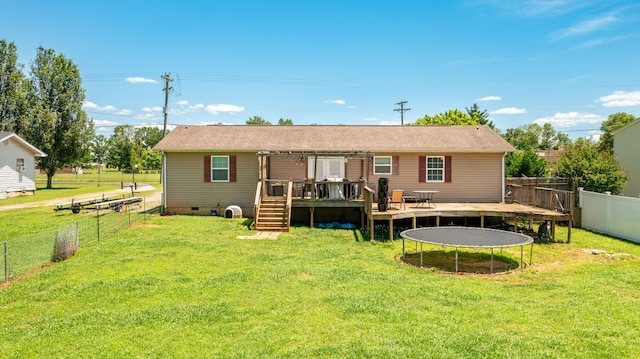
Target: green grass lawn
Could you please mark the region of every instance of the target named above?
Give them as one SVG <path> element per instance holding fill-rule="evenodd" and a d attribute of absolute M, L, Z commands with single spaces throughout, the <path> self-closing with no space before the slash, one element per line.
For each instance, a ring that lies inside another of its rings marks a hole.
<path fill-rule="evenodd" d="M 581 230 L 574 230 L 571 244 L 534 245 L 533 266 L 504 274 L 484 275 L 453 275 L 399 263 L 402 242 L 382 243 L 363 241 L 359 231 L 295 228 L 274 240 L 236 239 L 249 233 L 241 220 L 192 216 L 156 217 L 116 237 L 83 249 L 70 259 L 0 288 L 0 354 L 10 358 L 39 357 L 199 357 L 244 358 L 255 357 L 302 358 L 468 358 L 485 357 L 508 358 L 635 358 L 640 351 L 640 246 Z M 519 259 L 519 249 L 502 253 L 509 258 Z M 604 249 L 608 254 L 586 253 L 583 249 Z"/>

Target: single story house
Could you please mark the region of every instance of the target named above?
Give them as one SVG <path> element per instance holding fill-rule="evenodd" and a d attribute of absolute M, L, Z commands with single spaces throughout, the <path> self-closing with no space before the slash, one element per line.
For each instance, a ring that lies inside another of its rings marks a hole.
<path fill-rule="evenodd" d="M 614 154 L 620 163 L 622 167 L 626 169 L 629 178 L 621 192 L 622 196 L 635 197 L 640 196 L 640 161 L 637 159 L 640 152 L 640 118 L 639 118 L 612 132 L 614 144 Z"/>
<path fill-rule="evenodd" d="M 189 125 L 176 128 L 153 148 L 163 152 L 163 205 L 166 214 L 227 214 L 226 209 L 230 206 L 241 211 L 244 217 L 262 217 L 261 210 L 268 206 L 264 202 L 270 198 L 281 199 L 289 212 L 288 218 L 297 221 L 314 214 L 328 219 L 349 221 L 360 216 L 371 201 L 365 194 L 376 197 L 380 178 L 388 178 L 388 193 L 400 188 L 408 195 L 421 190 L 438 191 L 437 196 L 439 202 L 503 202 L 505 189 L 504 155 L 515 149 L 488 126 L 259 126 Z"/>
<path fill-rule="evenodd" d="M 46 154 L 29 143 L 13 132 L 0 132 L 0 198 L 5 198 L 23 194 L 32 194 L 36 192 L 35 177 L 35 157 L 46 157 Z"/>

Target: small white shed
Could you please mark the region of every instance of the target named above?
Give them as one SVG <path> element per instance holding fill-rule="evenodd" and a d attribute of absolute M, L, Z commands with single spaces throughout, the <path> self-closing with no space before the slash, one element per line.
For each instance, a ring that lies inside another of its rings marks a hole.
<path fill-rule="evenodd" d="M 46 154 L 26 141 L 16 134 L 12 132 L 0 132 L 0 199 L 25 194 L 32 194 L 36 192 L 35 177 L 35 157 L 46 157 Z"/>

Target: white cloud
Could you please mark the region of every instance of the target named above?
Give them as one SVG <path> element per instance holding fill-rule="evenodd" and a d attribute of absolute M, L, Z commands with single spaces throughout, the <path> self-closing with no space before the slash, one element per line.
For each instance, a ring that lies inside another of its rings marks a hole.
<path fill-rule="evenodd" d="M 94 118 L 93 122 L 95 126 L 116 126 L 120 124 L 116 122 L 115 121 L 103 120 L 95 120 Z"/>
<path fill-rule="evenodd" d="M 110 105 L 104 106 L 100 106 L 94 103 L 89 101 L 85 101 L 83 104 L 82 108 L 86 110 L 87 109 L 91 110 L 109 112 L 115 111 L 118 109 L 114 106 Z"/>
<path fill-rule="evenodd" d="M 487 96 L 480 98 L 476 99 L 476 101 L 499 101 L 503 99 L 499 96 Z"/>
<path fill-rule="evenodd" d="M 544 125 L 545 123 L 549 123 L 556 127 L 572 127 L 581 124 L 592 124 L 599 123 L 607 119 L 601 115 L 587 113 L 569 112 L 567 113 L 556 113 L 555 115 L 548 117 L 538 118 L 533 122 L 539 125 Z"/>
<path fill-rule="evenodd" d="M 123 110 L 119 110 L 115 112 L 114 113 L 114 114 L 119 115 L 131 115 L 133 112 L 131 110 L 127 109 L 121 109 Z"/>
<path fill-rule="evenodd" d="M 126 77 L 126 82 L 133 83 L 157 83 L 157 81 L 156 80 L 140 77 L 128 77 L 127 79 Z"/>
<path fill-rule="evenodd" d="M 188 105 L 189 102 L 186 100 L 181 100 L 176 103 L 179 105 L 184 106 Z"/>
<path fill-rule="evenodd" d="M 503 108 L 496 110 L 490 112 L 490 114 L 523 114 L 528 113 L 526 109 L 517 108 L 513 107 L 509 107 L 507 108 Z"/>
<path fill-rule="evenodd" d="M 363 118 L 363 121 L 376 121 L 379 119 L 375 117 L 366 117 L 368 118 Z"/>
<path fill-rule="evenodd" d="M 197 105 L 192 105 L 188 107 L 188 110 L 191 111 L 195 111 L 200 109 L 204 109 L 205 107 L 205 105 L 203 104 L 195 104 Z"/>
<path fill-rule="evenodd" d="M 135 115 L 134 118 L 136 119 L 149 119 L 160 118 L 160 116 L 157 116 L 151 113 L 148 113 L 146 114 Z"/>
<path fill-rule="evenodd" d="M 240 112 L 242 112 L 245 110 L 244 106 L 240 106 L 228 104 L 213 104 L 211 105 L 207 105 L 205 108 L 206 111 L 214 115 L 216 115 L 220 113 L 225 113 L 232 114 Z"/>
<path fill-rule="evenodd" d="M 602 103 L 603 106 L 608 107 L 620 107 L 635 106 L 640 105 L 640 91 L 624 92 L 626 91 L 615 91 L 613 94 L 601 97 L 596 101 Z"/>
<path fill-rule="evenodd" d="M 396 125 L 401 125 L 400 121 L 382 121 L 377 124 L 381 125 L 385 125 L 387 126 Z"/>
<path fill-rule="evenodd" d="M 335 104 L 342 105 L 346 104 L 346 101 L 344 100 L 339 99 L 335 100 L 328 100 L 323 103 L 331 104 Z"/>
<path fill-rule="evenodd" d="M 606 27 L 610 24 L 620 21 L 617 17 L 612 14 L 608 14 L 598 18 L 587 20 L 580 23 L 557 32 L 552 35 L 556 39 L 560 39 L 568 37 L 577 36 L 593 32 L 602 29 Z"/>
<path fill-rule="evenodd" d="M 142 108 L 142 111 L 146 112 L 150 112 L 161 111 L 163 110 L 163 108 L 159 106 L 154 106 L 156 107 L 146 107 Z"/>

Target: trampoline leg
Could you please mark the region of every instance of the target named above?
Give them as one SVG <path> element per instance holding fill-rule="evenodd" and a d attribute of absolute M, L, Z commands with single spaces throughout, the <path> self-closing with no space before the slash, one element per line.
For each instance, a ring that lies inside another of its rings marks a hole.
<path fill-rule="evenodd" d="M 492 275 L 493 271 L 493 266 L 494 254 L 494 250 L 495 249 L 491 248 L 491 257 L 490 272 Z"/>
<path fill-rule="evenodd" d="M 521 268 L 525 267 L 523 265 L 523 255 L 524 245 L 522 245 L 521 248 Z"/>
<path fill-rule="evenodd" d="M 402 243 L 402 258 L 404 262 L 405 259 L 405 240 L 403 236 Z"/>
<path fill-rule="evenodd" d="M 532 256 L 533 246 L 533 242 L 531 243 L 530 254 L 530 260 L 529 265 L 532 265 Z"/>
<path fill-rule="evenodd" d="M 458 270 L 458 249 L 456 246 L 455 261 L 455 271 L 457 274 Z"/>

